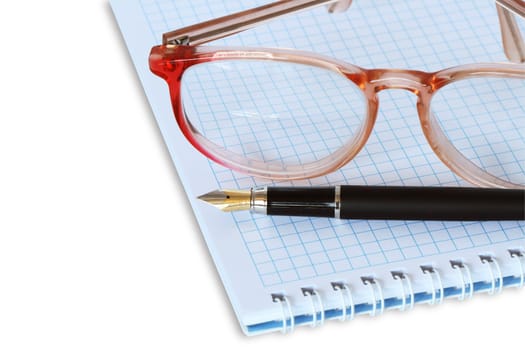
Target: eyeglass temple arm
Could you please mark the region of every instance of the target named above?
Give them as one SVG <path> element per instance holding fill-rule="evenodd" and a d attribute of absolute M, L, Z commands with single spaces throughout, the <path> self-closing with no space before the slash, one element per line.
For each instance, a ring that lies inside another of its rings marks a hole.
<path fill-rule="evenodd" d="M 323 5 L 329 5 L 328 12 L 344 12 L 351 4 L 353 0 L 281 0 L 272 3 L 208 21 L 193 25 L 163 34 L 163 44 L 184 45 L 197 45 L 205 43 L 241 32 L 282 16 Z M 510 61 L 520 63 L 525 62 L 525 44 L 513 13 L 525 17 L 525 1 L 519 0 L 495 0 L 499 19 L 504 50 L 507 57 Z"/>
<path fill-rule="evenodd" d="M 163 44 L 184 45 L 197 45 L 205 43 L 238 33 L 245 30 L 252 28 L 276 18 L 289 14 L 323 5 L 328 5 L 329 12 L 341 12 L 346 10 L 350 5 L 353 0 L 281 0 L 269 4 L 193 25 L 163 34 Z"/>
<path fill-rule="evenodd" d="M 507 57 L 511 62 L 520 63 L 525 63 L 525 42 L 522 36 L 514 14 L 520 15 L 521 17 L 525 18 L 525 1 L 517 0 L 496 0 L 496 6 L 499 19 L 504 51 Z"/>

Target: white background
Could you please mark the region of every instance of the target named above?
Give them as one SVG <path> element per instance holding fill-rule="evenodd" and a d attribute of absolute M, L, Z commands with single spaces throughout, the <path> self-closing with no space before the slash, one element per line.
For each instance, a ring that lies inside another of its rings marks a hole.
<path fill-rule="evenodd" d="M 479 295 L 466 302 L 446 301 L 441 307 L 420 306 L 409 312 L 390 311 L 378 318 L 362 317 L 345 324 L 333 321 L 318 329 L 301 328 L 291 335 L 274 334 L 250 338 L 242 334 L 158 130 L 108 4 L 105 0 L 76 1 L 4 1 L 0 6 L 0 40 L 3 50 L 0 60 L 0 349 L 145 349 L 194 348 L 206 344 L 224 349 L 247 347 L 260 349 L 301 347 L 388 348 L 430 349 L 446 347 L 459 348 L 518 348 L 522 346 L 525 291 L 510 289 L 497 296 Z"/>

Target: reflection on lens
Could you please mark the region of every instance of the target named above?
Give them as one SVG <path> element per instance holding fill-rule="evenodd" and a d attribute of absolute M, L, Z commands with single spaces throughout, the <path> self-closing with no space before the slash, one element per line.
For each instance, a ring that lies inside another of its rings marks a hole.
<path fill-rule="evenodd" d="M 366 100 L 360 89 L 340 74 L 326 69 L 304 65 L 271 61 L 241 60 L 231 60 L 205 63 L 194 66 L 186 71 L 182 81 L 182 99 L 186 116 L 195 128 L 207 139 L 217 145 L 244 158 L 273 163 L 283 167 L 307 164 L 326 157 L 348 143 L 361 127 L 366 114 Z"/>
<path fill-rule="evenodd" d="M 444 132 L 453 145 L 468 159 L 485 171 L 503 180 L 518 184 L 525 185 L 525 79 L 511 78 L 475 78 L 456 82 L 446 86 L 438 91 L 431 104 L 431 109 Z"/>

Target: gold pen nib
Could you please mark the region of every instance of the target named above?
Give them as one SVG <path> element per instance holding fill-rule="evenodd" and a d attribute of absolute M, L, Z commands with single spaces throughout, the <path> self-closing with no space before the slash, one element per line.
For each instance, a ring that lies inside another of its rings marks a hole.
<path fill-rule="evenodd" d="M 200 196 L 197 198 L 206 202 L 225 212 L 245 210 L 250 210 L 251 194 L 251 190 L 216 190 Z"/>

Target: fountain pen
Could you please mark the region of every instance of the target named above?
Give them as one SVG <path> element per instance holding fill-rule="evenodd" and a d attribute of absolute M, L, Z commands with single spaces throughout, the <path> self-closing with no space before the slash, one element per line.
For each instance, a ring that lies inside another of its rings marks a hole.
<path fill-rule="evenodd" d="M 364 186 L 342 185 L 329 187 L 266 187 L 243 190 L 217 190 L 203 195 L 198 198 L 224 211 L 250 210 L 254 212 L 269 215 L 303 216 L 314 217 L 327 217 L 343 219 L 416 220 L 469 221 L 502 220 L 525 220 L 525 190 L 516 189 L 454 187 L 379 186 Z"/>

